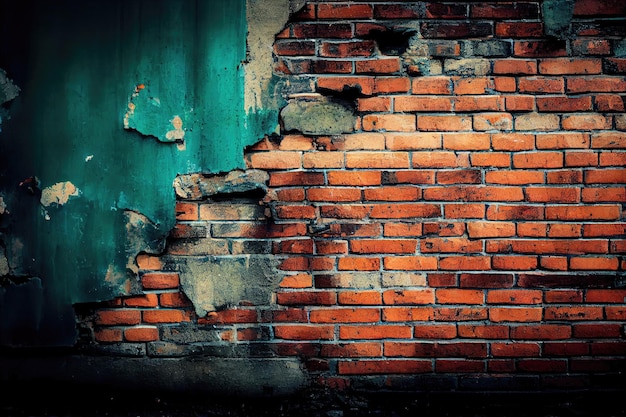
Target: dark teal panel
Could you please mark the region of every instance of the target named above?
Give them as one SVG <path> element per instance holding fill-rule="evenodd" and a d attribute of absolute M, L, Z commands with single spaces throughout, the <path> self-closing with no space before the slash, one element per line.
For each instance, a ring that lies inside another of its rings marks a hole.
<path fill-rule="evenodd" d="M 273 124 L 268 121 L 275 113 L 245 114 L 243 102 L 243 75 L 241 65 L 246 56 L 245 0 L 113 0 L 33 2 L 27 15 L 17 13 L 10 1 L 2 0 L 0 12 L 3 38 L 0 48 L 0 65 L 21 89 L 21 94 L 7 107 L 11 120 L 3 118 L 0 136 L 0 193 L 10 213 L 0 218 L 0 243 L 5 247 L 13 278 L 3 278 L 5 290 L 18 278 L 39 277 L 40 285 L 8 290 L 0 301 L 0 321 L 15 292 L 19 294 L 24 321 L 39 338 L 22 329 L 28 341 L 15 337 L 0 340 L 4 344 L 66 345 L 75 343 L 74 318 L 66 309 L 75 303 L 98 301 L 133 292 L 137 285 L 133 259 L 140 252 L 158 252 L 174 222 L 175 195 L 171 185 L 176 175 L 193 172 L 224 172 L 243 167 L 243 149 L 259 140 Z M 33 193 L 20 182 L 36 176 L 41 184 Z M 45 328 L 70 329 L 51 333 Z"/>

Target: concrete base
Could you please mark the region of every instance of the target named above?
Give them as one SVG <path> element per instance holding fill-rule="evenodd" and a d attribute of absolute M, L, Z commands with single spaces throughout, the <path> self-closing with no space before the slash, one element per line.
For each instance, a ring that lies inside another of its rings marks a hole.
<path fill-rule="evenodd" d="M 283 359 L 218 358 L 210 357 L 178 358 L 136 358 L 72 355 L 38 356 L 14 356 L 0 356 L 0 384 L 8 386 L 44 382 L 50 387 L 54 387 L 55 383 L 64 384 L 92 385 L 106 389 L 127 390 L 139 389 L 163 392 L 205 393 L 209 395 L 222 395 L 246 397 L 271 397 L 292 395 L 306 388 L 310 384 L 298 360 Z"/>

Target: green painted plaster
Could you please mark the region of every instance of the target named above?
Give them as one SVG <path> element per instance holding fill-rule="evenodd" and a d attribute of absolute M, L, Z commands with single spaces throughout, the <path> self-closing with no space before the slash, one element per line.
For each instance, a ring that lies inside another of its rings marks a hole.
<path fill-rule="evenodd" d="M 175 195 L 172 184 L 177 175 L 195 172 L 223 173 L 244 167 L 243 149 L 275 129 L 276 110 L 244 109 L 243 63 L 246 59 L 246 0 L 108 0 L 92 1 L 66 0 L 34 3 L 27 14 L 22 14 L 11 1 L 0 0 L 0 16 L 3 39 L 0 48 L 0 64 L 22 90 L 9 107 L 10 121 L 4 116 L 0 138 L 0 191 L 6 210 L 0 217 L 0 250 L 4 248 L 10 272 L 0 282 L 0 323 L 15 323 L 0 334 L 0 344 L 72 345 L 76 339 L 72 304 L 106 300 L 138 290 L 135 259 L 138 252 L 157 253 L 163 249 L 164 238 L 174 225 Z M 36 176 L 40 187 L 28 179 Z"/>

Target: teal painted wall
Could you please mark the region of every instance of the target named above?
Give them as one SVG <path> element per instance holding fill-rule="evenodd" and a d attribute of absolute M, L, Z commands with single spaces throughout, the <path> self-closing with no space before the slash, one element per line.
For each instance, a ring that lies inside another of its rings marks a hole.
<path fill-rule="evenodd" d="M 224 172 L 243 167 L 243 150 L 271 130 L 275 111 L 245 112 L 243 101 L 243 63 L 246 58 L 246 29 L 245 0 L 112 0 L 33 2 L 28 15 L 20 14 L 10 1 L 1 0 L 0 21 L 3 25 L 0 65 L 22 90 L 19 96 L 6 106 L 10 119 L 3 118 L 0 135 L 0 193 L 10 214 L 0 215 L 0 250 L 4 247 L 11 269 L 0 283 L 0 345 L 71 345 L 76 341 L 73 304 L 111 299 L 115 296 L 132 293 L 138 279 L 133 271 L 135 256 L 141 252 L 159 252 L 169 230 L 174 226 L 175 195 L 171 185 L 176 175 L 193 172 Z M 75 191 L 63 204 L 49 203 L 47 191 L 56 184 L 66 184 L 65 191 Z M 44 198 L 19 183 L 32 176 L 37 176 Z"/>

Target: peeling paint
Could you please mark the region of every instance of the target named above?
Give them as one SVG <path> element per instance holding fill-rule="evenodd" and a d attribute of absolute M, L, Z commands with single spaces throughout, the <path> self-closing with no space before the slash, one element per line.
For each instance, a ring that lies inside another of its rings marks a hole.
<path fill-rule="evenodd" d="M 41 193 L 40 202 L 43 207 L 49 207 L 54 204 L 60 206 L 67 204 L 71 197 L 76 197 L 80 196 L 81 192 L 75 185 L 68 181 L 60 182 L 48 187 L 44 188 Z"/>

